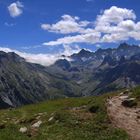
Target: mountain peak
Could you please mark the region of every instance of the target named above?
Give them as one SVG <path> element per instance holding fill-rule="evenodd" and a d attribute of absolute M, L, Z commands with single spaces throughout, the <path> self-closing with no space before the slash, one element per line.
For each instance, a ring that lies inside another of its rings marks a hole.
<path fill-rule="evenodd" d="M 0 59 L 3 60 L 8 60 L 17 62 L 21 62 L 25 61 L 25 59 L 21 57 L 17 54 L 13 52 L 9 52 L 7 53 L 3 51 L 0 51 Z"/>
<path fill-rule="evenodd" d="M 121 43 L 118 48 L 119 49 L 123 49 L 131 47 L 130 46 L 130 45 L 124 42 L 125 43 Z"/>
<path fill-rule="evenodd" d="M 93 53 L 85 49 L 82 49 L 78 54 L 78 56 L 83 57 L 90 57 L 88 56 L 92 54 Z"/>
<path fill-rule="evenodd" d="M 108 55 L 107 57 L 106 55 L 101 65 L 108 64 L 114 66 L 112 65 L 116 65 L 116 63 L 117 63 L 115 59 L 114 59 L 110 56 Z"/>
<path fill-rule="evenodd" d="M 69 69 L 71 66 L 69 61 L 65 59 L 61 59 L 57 61 L 56 60 L 55 65 L 57 65 L 59 67 L 63 68 L 63 70 Z"/>

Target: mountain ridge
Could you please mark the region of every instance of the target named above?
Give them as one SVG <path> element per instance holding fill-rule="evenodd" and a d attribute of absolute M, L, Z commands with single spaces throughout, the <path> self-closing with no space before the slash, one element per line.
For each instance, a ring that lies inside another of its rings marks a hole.
<path fill-rule="evenodd" d="M 139 73 L 140 65 L 140 47 L 135 45 L 129 45 L 123 42 L 118 48 L 112 49 L 100 49 L 95 52 L 91 52 L 87 50 L 82 49 L 79 53 L 69 56 L 70 60 L 64 59 L 57 60 L 54 64 L 48 67 L 43 66 L 38 64 L 29 63 L 15 53 L 10 53 L 0 52 L 0 100 L 1 108 L 16 107 L 26 104 L 36 103 L 41 101 L 59 98 L 76 97 L 85 96 L 98 95 L 120 89 L 125 88 L 130 88 L 140 84 L 140 71 Z"/>

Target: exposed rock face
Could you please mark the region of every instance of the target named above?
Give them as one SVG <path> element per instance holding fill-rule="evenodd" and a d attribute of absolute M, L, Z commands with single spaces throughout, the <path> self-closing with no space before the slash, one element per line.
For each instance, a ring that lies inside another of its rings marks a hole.
<path fill-rule="evenodd" d="M 21 106 L 21 105 L 39 102 L 40 101 L 62 97 L 65 97 L 64 93 L 71 94 L 71 96 L 74 96 L 74 92 L 71 90 L 73 89 L 71 85 L 69 85 L 70 82 L 51 74 L 46 71 L 46 67 L 40 66 L 41 65 L 32 64 L 27 62 L 22 58 L 16 54 L 14 53 L 10 53 L 0 52 L 0 108 L 5 108 Z M 61 85 L 62 89 L 58 87 Z M 63 88 L 63 86 L 67 87 L 69 88 Z"/>
<path fill-rule="evenodd" d="M 140 47 L 135 45 L 129 45 L 125 43 L 122 43 L 118 48 L 108 49 L 99 49 L 95 52 L 91 52 L 83 49 L 78 53 L 71 56 L 70 57 L 72 60 L 69 65 L 69 68 L 62 69 L 65 67 L 61 67 L 56 64 L 55 64 L 48 68 L 48 72 L 50 70 L 52 74 L 57 76 L 58 74 L 62 77 L 66 79 L 75 81 L 80 87 L 80 95 L 84 96 L 88 96 L 92 95 L 101 94 L 111 91 L 116 90 L 123 88 L 130 88 L 140 84 L 140 70 L 139 72 L 140 66 Z"/>

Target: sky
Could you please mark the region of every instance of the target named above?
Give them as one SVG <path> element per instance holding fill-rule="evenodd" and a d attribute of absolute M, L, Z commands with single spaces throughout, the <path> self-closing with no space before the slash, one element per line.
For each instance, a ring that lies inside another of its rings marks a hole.
<path fill-rule="evenodd" d="M 140 45 L 140 0 L 18 0 L 20 1 L 12 0 L 0 0 L 0 50 L 7 51 L 5 52 L 13 51 L 24 57 L 27 61 L 39 63 L 45 65 L 49 65 L 55 62 L 62 54 L 69 55 L 78 52 L 81 48 L 85 48 L 94 51 L 99 48 L 117 47 L 120 43 L 125 42 L 132 44 Z"/>

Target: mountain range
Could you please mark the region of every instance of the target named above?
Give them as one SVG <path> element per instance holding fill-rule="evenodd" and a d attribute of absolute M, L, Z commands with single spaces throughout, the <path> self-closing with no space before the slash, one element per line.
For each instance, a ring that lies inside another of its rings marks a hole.
<path fill-rule="evenodd" d="M 99 49 L 95 52 L 93 52 L 83 49 L 78 53 L 67 57 L 69 58 L 68 60 L 66 56 L 63 56 L 63 59 L 58 60 L 52 65 L 47 67 L 37 64 L 26 62 L 26 60 L 13 52 L 7 53 L 1 51 L 0 54 L 0 108 L 17 107 L 26 104 L 36 103 L 40 101 L 59 98 L 76 97 L 98 95 L 103 94 L 107 92 L 111 92 L 115 90 L 134 87 L 140 84 L 140 47 L 136 45 L 131 45 L 124 43 L 120 44 L 118 48 Z"/>

